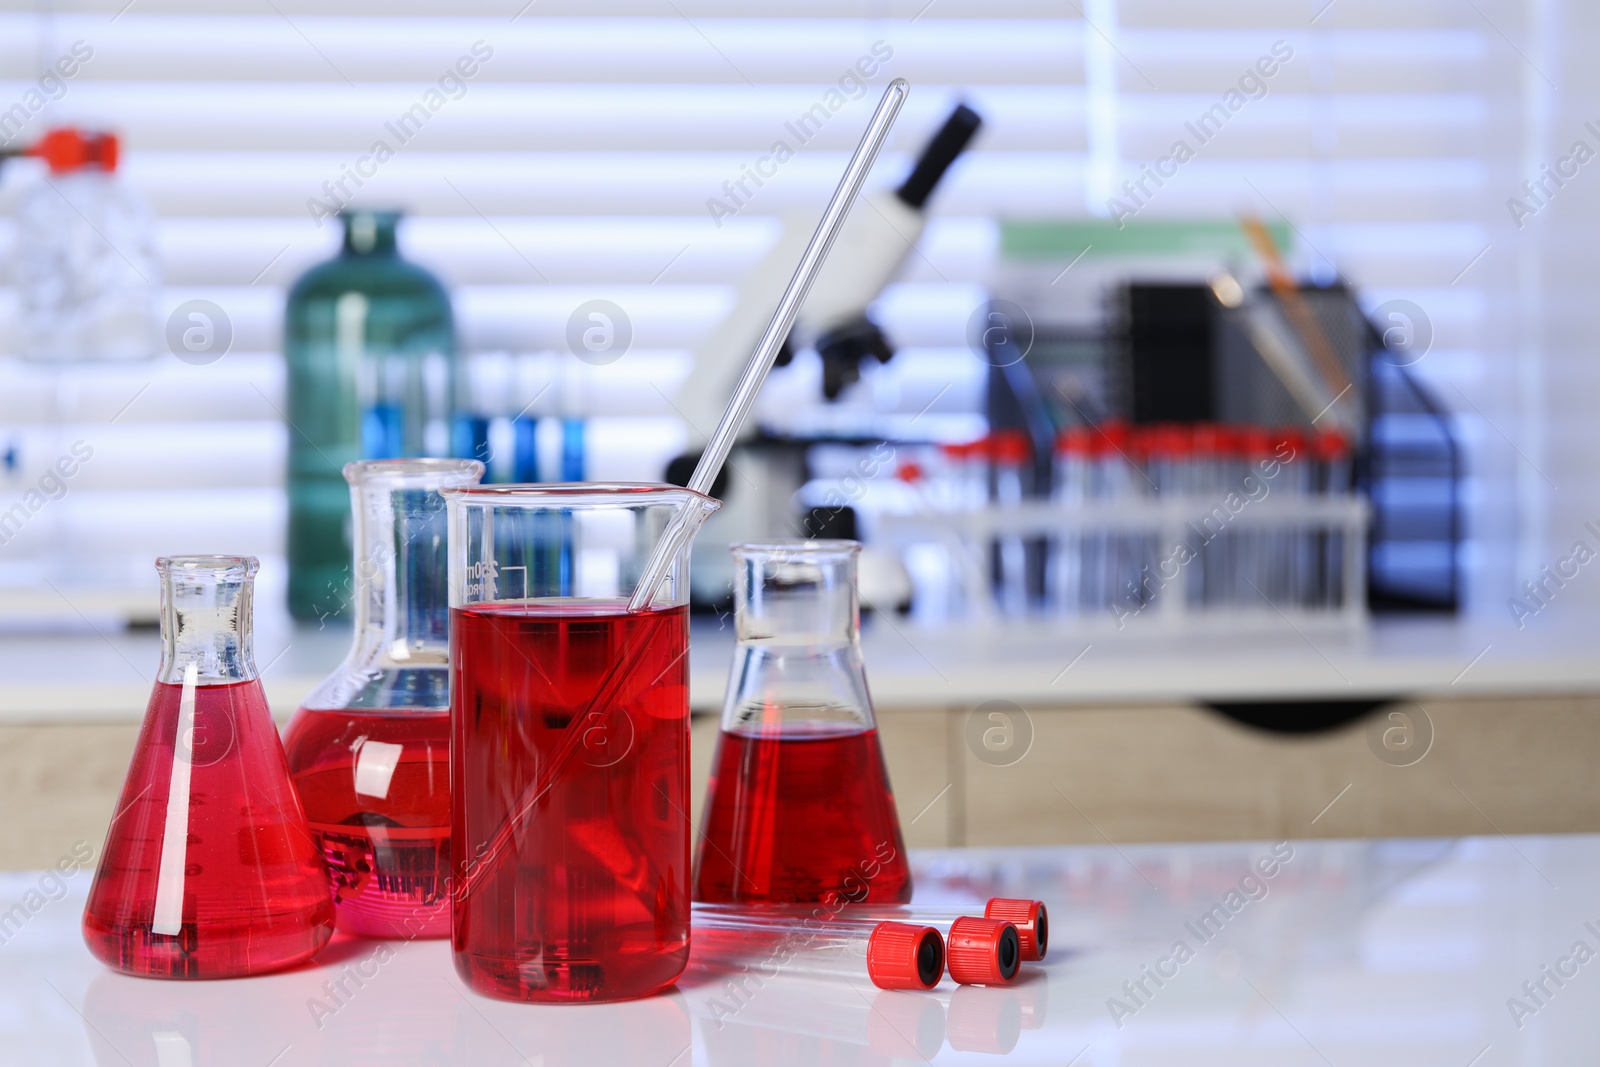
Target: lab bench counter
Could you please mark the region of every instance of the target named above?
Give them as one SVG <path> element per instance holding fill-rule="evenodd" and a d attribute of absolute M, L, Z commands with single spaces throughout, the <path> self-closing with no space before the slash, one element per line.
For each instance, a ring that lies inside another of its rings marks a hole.
<path fill-rule="evenodd" d="M 968 706 L 999 699 L 1030 708 L 1183 702 L 1318 701 L 1463 696 L 1600 693 L 1600 619 L 1576 612 L 1559 619 L 1537 619 L 1525 630 L 1497 621 L 1381 620 L 1360 631 L 1316 631 L 1288 622 L 1270 631 L 1235 631 L 1175 638 L 1139 631 L 1049 632 L 1023 627 L 988 632 L 927 630 L 895 616 L 868 616 L 863 623 L 863 646 L 873 699 L 880 710 Z M 0 723 L 136 721 L 141 718 L 160 651 L 156 633 L 94 631 L 47 634 L 9 633 L 0 638 Z M 282 722 L 348 649 L 349 632 L 339 628 L 296 628 L 264 611 L 258 614 L 256 657 L 274 713 Z M 730 619 L 697 618 L 692 631 L 691 704 L 696 711 L 720 711 L 733 644 Z"/>
<path fill-rule="evenodd" d="M 931 993 L 881 992 L 865 982 L 825 981 L 786 974 L 780 964 L 727 974 L 695 961 L 674 990 L 643 1001 L 590 1006 L 531 1006 L 487 1000 L 465 990 L 451 964 L 447 942 L 377 942 L 337 937 L 313 963 L 283 974 L 227 981 L 163 982 L 114 974 L 89 957 L 78 930 L 90 872 L 0 874 L 1 1039 L 7 1063 L 152 1067 L 438 1064 L 655 1067 L 997 1062 L 1082 1067 L 1154 1063 L 1541 1067 L 1591 1062 L 1600 1037 L 1600 977 L 1589 973 L 1600 948 L 1600 837 L 1369 840 L 914 851 L 918 901 L 962 903 L 994 895 L 1039 897 L 1051 907 L 1050 953 L 1010 987 L 952 987 L 947 979 Z"/>

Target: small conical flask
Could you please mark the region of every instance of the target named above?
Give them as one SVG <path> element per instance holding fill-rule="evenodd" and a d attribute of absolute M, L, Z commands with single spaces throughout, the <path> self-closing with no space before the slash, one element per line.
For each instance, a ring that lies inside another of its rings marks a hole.
<path fill-rule="evenodd" d="M 109 966 L 134 975 L 167 978 L 222 978 L 264 973 L 306 961 L 328 941 L 335 927 L 325 874 L 289 777 L 285 757 L 254 664 L 251 625 L 255 558 L 234 556 L 189 556 L 160 558 L 162 655 L 160 669 L 83 916 L 84 937 L 92 953 Z"/>
<path fill-rule="evenodd" d="M 405 459 L 351 463 L 344 470 L 353 500 L 355 642 L 343 663 L 313 691 L 289 723 L 284 741 L 294 782 L 328 871 L 340 930 L 362 936 L 411 938 L 449 936 L 450 920 L 447 880 L 450 824 L 447 518 L 442 488 L 476 485 L 485 469 L 477 460 Z"/>
<path fill-rule="evenodd" d="M 737 644 L 712 772 L 694 876 L 695 901 L 751 903 L 861 901 L 896 903 L 910 901 L 911 879 L 862 663 L 856 571 L 859 542 L 815 539 L 734 545 Z"/>

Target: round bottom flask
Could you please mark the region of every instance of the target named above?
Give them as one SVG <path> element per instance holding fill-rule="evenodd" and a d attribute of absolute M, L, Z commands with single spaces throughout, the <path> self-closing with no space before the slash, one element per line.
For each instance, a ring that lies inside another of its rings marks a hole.
<path fill-rule="evenodd" d="M 289 764 L 314 837 L 327 866 L 340 930 L 369 937 L 429 938 L 449 936 L 449 662 L 445 507 L 440 488 L 476 484 L 484 469 L 478 461 L 417 459 L 360 462 L 345 467 L 354 505 L 354 644 L 343 664 L 313 691 L 291 721 L 285 735 Z"/>

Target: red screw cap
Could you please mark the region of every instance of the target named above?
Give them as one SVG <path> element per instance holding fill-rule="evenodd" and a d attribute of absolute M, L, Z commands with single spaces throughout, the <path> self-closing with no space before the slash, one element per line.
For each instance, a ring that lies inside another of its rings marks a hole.
<path fill-rule="evenodd" d="M 1070 427 L 1060 431 L 1057 440 L 1057 453 L 1077 457 L 1085 457 L 1091 454 L 1093 446 L 1092 432 L 1084 427 Z"/>
<path fill-rule="evenodd" d="M 1098 424 L 1096 436 L 1100 447 L 1112 453 L 1125 453 L 1130 446 L 1131 432 L 1128 423 L 1117 419 L 1111 419 Z"/>
<path fill-rule="evenodd" d="M 1290 425 L 1275 428 L 1272 432 L 1272 439 L 1276 451 L 1283 446 L 1287 446 L 1294 460 L 1304 458 L 1310 446 L 1307 433 L 1300 427 Z"/>
<path fill-rule="evenodd" d="M 877 924 L 869 939 L 867 957 L 868 974 L 874 984 L 883 989 L 931 989 L 939 982 L 944 972 L 945 960 L 945 944 L 937 929 L 927 926 L 887 921 Z"/>
<path fill-rule="evenodd" d="M 1029 458 L 1031 445 L 1027 437 L 1019 431 L 1003 430 L 992 435 L 989 440 L 990 454 L 995 462 L 1005 464 L 1021 464 Z"/>
<path fill-rule="evenodd" d="M 1192 434 L 1183 426 L 1175 424 L 1159 424 L 1136 430 L 1134 434 L 1134 449 L 1136 454 L 1167 459 L 1185 459 L 1193 450 Z"/>
<path fill-rule="evenodd" d="M 1048 942 L 1048 922 L 1047 909 L 1042 901 L 1013 898 L 993 898 L 988 901 L 985 911 L 985 918 L 1004 920 L 1014 924 L 1018 934 L 1021 959 L 1027 962 L 1038 962 L 1046 956 Z"/>
<path fill-rule="evenodd" d="M 1015 975 L 1021 960 L 1020 940 L 1014 923 L 1004 920 L 963 916 L 952 923 L 948 937 L 947 962 L 951 979 L 962 984 L 991 985 L 1008 983 Z"/>
<path fill-rule="evenodd" d="M 1317 459 L 1325 461 L 1344 459 L 1350 455 L 1350 444 L 1342 434 L 1336 431 L 1324 431 L 1317 434 L 1314 440 L 1313 449 Z"/>
<path fill-rule="evenodd" d="M 1274 449 L 1271 434 L 1262 426 L 1245 426 L 1239 428 L 1236 439 L 1240 455 L 1247 460 L 1263 459 L 1274 455 Z"/>
<path fill-rule="evenodd" d="M 53 174 L 93 168 L 112 173 L 116 168 L 119 155 L 119 140 L 114 134 L 63 128 L 49 131 L 28 150 L 28 154 L 45 160 Z"/>
<path fill-rule="evenodd" d="M 1204 459 L 1215 459 L 1227 450 L 1228 442 L 1223 428 L 1212 423 L 1199 423 L 1192 428 L 1192 443 L 1194 452 Z"/>

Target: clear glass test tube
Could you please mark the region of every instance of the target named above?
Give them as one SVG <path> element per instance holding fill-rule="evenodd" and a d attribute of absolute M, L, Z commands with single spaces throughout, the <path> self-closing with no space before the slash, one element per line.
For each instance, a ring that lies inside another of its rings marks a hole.
<path fill-rule="evenodd" d="M 991 436 L 988 443 L 988 452 L 993 471 L 992 503 L 1004 507 L 1013 507 L 1023 502 L 1023 468 L 1030 458 L 1030 444 L 1020 431 L 1002 431 Z M 1024 539 L 1018 536 L 1004 536 L 996 539 L 991 547 L 995 563 L 996 597 L 1000 608 L 1006 615 L 1014 617 L 1024 614 L 1028 605 L 1026 547 Z"/>
<path fill-rule="evenodd" d="M 1009 922 L 1015 926 L 1018 937 L 1020 961 L 1035 962 L 1043 960 L 1048 950 L 1048 909 L 1042 900 L 995 897 L 983 904 L 926 906 L 915 904 L 903 905 L 850 903 L 831 917 L 837 920 L 861 923 L 888 921 L 933 926 L 946 934 L 957 920 L 979 917 Z M 816 905 L 786 905 L 764 906 L 757 910 L 747 906 L 695 903 L 694 912 L 697 921 L 702 914 L 766 922 L 769 918 L 796 921 L 814 913 Z"/>
<path fill-rule="evenodd" d="M 981 441 L 942 445 L 940 451 L 947 463 L 946 476 L 946 490 L 949 510 L 958 511 L 980 510 L 987 505 L 989 494 L 987 479 L 986 445 Z"/>
<path fill-rule="evenodd" d="M 1057 442 L 1052 497 L 1059 506 L 1076 510 L 1082 508 L 1089 494 L 1093 442 L 1090 429 L 1074 426 L 1061 432 Z M 1048 569 L 1051 595 L 1058 615 L 1077 616 L 1083 608 L 1083 534 L 1079 529 L 1056 536 L 1052 541 Z"/>
<path fill-rule="evenodd" d="M 1232 594 L 1229 599 L 1235 607 L 1262 607 L 1272 602 L 1270 554 L 1273 533 L 1258 529 L 1247 529 L 1238 531 L 1230 530 Z M 1238 440 L 1241 464 L 1233 490 L 1242 493 L 1245 486 L 1244 479 L 1261 463 L 1273 456 L 1272 434 L 1264 427 L 1251 425 L 1241 427 Z"/>
<path fill-rule="evenodd" d="M 867 979 L 880 988 L 926 990 L 936 986 L 945 972 L 945 940 L 935 927 L 901 922 L 867 922 L 790 913 L 780 909 L 695 906 L 693 910 L 693 962 L 718 969 L 753 966 L 766 977 L 787 974 L 826 979 Z"/>
<path fill-rule="evenodd" d="M 1110 502 L 1121 501 L 1138 494 L 1133 483 L 1145 484 L 1131 458 L 1132 436 L 1128 425 L 1118 420 L 1109 420 L 1095 427 L 1093 441 L 1093 463 L 1089 495 L 1096 500 Z M 1112 529 L 1102 528 L 1085 535 L 1083 577 L 1086 590 L 1086 609 L 1098 613 L 1107 612 L 1120 600 L 1123 590 L 1119 568 L 1125 536 Z"/>
<path fill-rule="evenodd" d="M 1191 510 L 1201 515 L 1221 496 L 1228 459 L 1229 435 L 1224 427 L 1211 423 L 1198 423 L 1192 429 L 1193 475 Z M 1220 574 L 1220 552 L 1209 549 L 1209 537 L 1194 533 L 1196 560 L 1190 568 L 1186 588 L 1187 600 L 1194 605 L 1210 605 Z"/>
<path fill-rule="evenodd" d="M 1351 493 L 1351 458 L 1350 443 L 1339 432 L 1326 431 L 1317 434 L 1312 445 L 1319 466 L 1314 491 L 1324 496 L 1341 497 Z M 1317 590 L 1317 607 L 1337 607 L 1342 605 L 1344 533 L 1342 528 L 1324 526 L 1318 531 L 1315 562 Z"/>
<path fill-rule="evenodd" d="M 1309 527 L 1303 526 L 1279 531 L 1275 540 L 1280 557 L 1278 564 L 1280 573 L 1274 576 L 1281 595 L 1298 609 L 1314 606 L 1311 585 L 1313 535 Z M 1295 426 L 1279 428 L 1274 434 L 1274 454 L 1278 456 L 1289 455 L 1283 464 L 1282 477 L 1283 488 L 1292 499 L 1303 500 L 1315 492 L 1316 476 L 1309 438 L 1305 431 Z"/>

